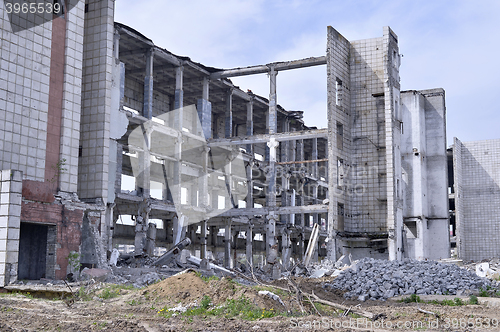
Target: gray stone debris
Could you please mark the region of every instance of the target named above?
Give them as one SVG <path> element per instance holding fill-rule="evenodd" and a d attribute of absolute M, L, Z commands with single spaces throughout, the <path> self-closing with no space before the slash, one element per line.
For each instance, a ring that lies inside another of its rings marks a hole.
<path fill-rule="evenodd" d="M 343 295 L 347 298 L 363 301 L 368 299 L 377 300 L 384 300 L 393 296 L 414 294 L 421 295 L 443 294 L 456 295 L 457 292 L 462 293 L 478 292 L 480 288 L 485 289 L 489 287 L 498 288 L 497 284 L 485 278 L 480 278 L 474 273 L 452 264 L 443 264 L 433 261 L 420 261 L 412 260 L 398 261 L 378 260 L 371 258 L 364 258 L 353 263 L 350 268 L 344 271 L 330 283 L 323 283 L 323 288 L 329 290 L 339 289 L 348 291 Z"/>
<path fill-rule="evenodd" d="M 161 280 L 161 278 L 157 273 L 153 272 L 140 276 L 142 277 L 137 278 L 133 284 L 133 286 L 137 288 L 141 288 L 157 282 Z"/>

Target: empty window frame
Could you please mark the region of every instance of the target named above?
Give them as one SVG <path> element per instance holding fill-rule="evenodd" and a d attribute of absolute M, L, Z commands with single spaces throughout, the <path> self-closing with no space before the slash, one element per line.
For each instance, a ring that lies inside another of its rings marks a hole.
<path fill-rule="evenodd" d="M 343 89 L 342 85 L 342 81 L 338 78 L 336 78 L 336 99 L 336 105 L 338 106 L 342 106 Z"/>

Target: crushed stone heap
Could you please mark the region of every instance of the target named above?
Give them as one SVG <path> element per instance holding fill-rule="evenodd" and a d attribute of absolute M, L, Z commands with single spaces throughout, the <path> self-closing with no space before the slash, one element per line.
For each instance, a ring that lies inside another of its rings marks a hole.
<path fill-rule="evenodd" d="M 346 290 L 345 297 L 362 301 L 369 299 L 377 300 L 384 300 L 393 296 L 417 294 L 419 295 L 446 294 L 454 295 L 469 291 L 476 291 L 496 286 L 489 279 L 481 278 L 471 272 L 452 264 L 443 264 L 433 261 L 418 261 L 414 260 L 396 261 L 378 260 L 371 258 L 364 258 L 353 263 L 350 268 L 344 271 L 332 282 L 323 284 L 323 288 L 329 290 Z"/>

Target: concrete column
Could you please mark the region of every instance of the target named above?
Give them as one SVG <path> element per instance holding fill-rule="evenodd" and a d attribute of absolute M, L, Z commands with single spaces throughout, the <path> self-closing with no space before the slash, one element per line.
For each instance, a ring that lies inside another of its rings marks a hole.
<path fill-rule="evenodd" d="M 281 184 L 282 188 L 281 199 L 281 206 L 290 206 L 290 191 L 289 193 L 290 185 L 290 174 L 288 173 L 289 165 L 277 165 L 279 175 L 281 173 Z M 285 141 L 281 143 L 280 156 L 280 162 L 286 162 L 290 161 L 290 150 L 289 152 L 290 143 L 289 141 Z M 282 132 L 289 132 L 290 126 L 290 120 L 286 119 L 282 124 Z M 289 223 L 290 219 L 290 215 L 281 215 L 281 221 L 285 223 Z"/>
<path fill-rule="evenodd" d="M 317 198 L 318 196 L 318 187 L 319 187 L 318 183 L 313 183 L 311 184 L 312 188 L 313 204 L 317 204 L 318 202 Z M 313 224 L 315 224 L 319 223 L 319 215 L 318 213 L 314 213 L 312 214 L 313 218 Z"/>
<path fill-rule="evenodd" d="M 213 246 L 214 252 L 217 245 L 217 238 L 218 228 L 214 226 L 211 226 L 210 229 L 211 246 Z"/>
<path fill-rule="evenodd" d="M 277 258 L 278 258 L 278 245 L 276 233 L 276 223 L 278 216 L 271 212 L 267 217 L 266 238 L 266 248 L 267 264 L 270 264 L 271 270 L 272 278 L 275 279 L 279 278 L 279 273 L 281 272 L 279 266 Z"/>
<path fill-rule="evenodd" d="M 319 239 L 314 245 L 314 252 L 312 258 L 312 262 L 317 262 L 319 257 Z"/>
<path fill-rule="evenodd" d="M 226 95 L 226 100 L 225 121 L 225 137 L 228 138 L 233 136 L 233 117 L 232 102 L 233 88 L 229 89 Z"/>
<path fill-rule="evenodd" d="M 174 112 L 174 121 L 173 126 L 178 132 L 178 136 L 175 140 L 174 147 L 176 161 L 173 162 L 173 184 L 170 188 L 173 200 L 176 205 L 180 205 L 181 201 L 181 194 L 182 176 L 181 172 L 182 164 L 181 166 L 182 156 L 182 139 L 183 117 L 183 70 L 184 70 L 183 66 L 176 67 L 176 85 L 174 105 L 175 110 Z M 177 218 L 174 219 L 174 245 L 185 237 L 185 225 L 184 223 L 185 219 L 181 212 L 177 210 Z"/>
<path fill-rule="evenodd" d="M 246 167 L 247 188 L 246 205 L 247 208 L 253 208 L 253 177 L 252 179 L 253 174 L 252 169 L 252 165 L 249 163 Z"/>
<path fill-rule="evenodd" d="M 231 268 L 231 231 L 230 218 L 225 219 L 225 225 L 224 246 L 224 266 L 227 268 Z"/>
<path fill-rule="evenodd" d="M 296 155 L 297 161 L 303 161 L 305 157 L 304 148 L 304 140 L 298 140 L 297 142 L 296 140 L 297 149 L 297 153 Z M 307 226 L 306 225 L 305 219 L 305 215 L 306 214 L 302 213 L 298 216 L 300 216 L 300 220 L 299 224 L 303 227 Z M 300 200 L 300 206 L 302 206 L 305 204 L 304 197 L 304 192 L 300 193 L 299 202 Z M 302 250 L 303 248 L 303 239 L 302 241 Z M 302 252 L 303 254 L 303 249 Z"/>
<path fill-rule="evenodd" d="M 181 109 L 183 106 L 183 73 L 184 67 L 180 66 L 176 68 L 176 75 L 175 73 L 176 81 L 175 97 L 174 104 L 174 109 Z"/>
<path fill-rule="evenodd" d="M 253 136 L 254 127 L 253 122 L 253 103 L 254 99 L 252 98 L 251 100 L 246 103 L 247 110 L 246 129 L 246 135 L 250 137 L 251 136 Z M 247 144 L 246 148 L 247 152 L 248 153 L 253 156 L 253 145 L 251 144 Z"/>
<path fill-rule="evenodd" d="M 296 193 L 295 189 L 293 189 L 290 195 L 290 206 L 296 206 Z M 289 217 L 289 224 L 291 225 L 295 225 L 295 214 L 291 214 Z"/>
<path fill-rule="evenodd" d="M 114 208 L 116 204 L 110 204 L 108 203 L 106 208 L 105 223 L 105 231 L 102 236 L 104 244 L 104 247 L 106 250 L 111 252 L 113 249 L 112 239 L 113 239 L 114 217 Z"/>
<path fill-rule="evenodd" d="M 299 235 L 297 241 L 298 239 L 298 257 L 300 261 L 303 261 L 305 248 L 304 246 L 304 242 L 305 234 L 303 230 Z"/>
<path fill-rule="evenodd" d="M 115 59 L 115 63 L 118 64 L 119 64 L 119 51 L 120 33 L 116 31 L 115 32 L 113 38 L 113 54 Z"/>
<path fill-rule="evenodd" d="M 174 245 L 179 242 L 178 238 L 179 237 L 175 235 L 178 234 L 179 234 L 180 230 L 179 228 L 180 224 L 179 225 L 179 220 L 178 216 L 176 216 L 172 219 L 173 223 L 173 245 Z"/>
<path fill-rule="evenodd" d="M 20 220 L 21 214 L 22 192 L 22 172 L 14 170 L 2 170 L 0 173 L 0 185 L 1 189 L 0 204 L 0 287 L 4 287 L 10 283 L 17 281 L 18 271 L 19 250 L 20 230 L 21 224 Z"/>
<path fill-rule="evenodd" d="M 174 244 L 176 244 L 186 237 L 187 226 L 185 220 L 185 216 L 181 214 L 178 214 L 178 216 L 174 217 L 173 234 L 174 240 Z"/>
<path fill-rule="evenodd" d="M 173 228 L 174 224 L 172 219 L 163 219 L 164 226 L 166 231 L 166 237 L 165 239 L 167 243 L 171 243 L 174 244 L 173 241 L 174 243 L 173 233 L 174 235 Z"/>
<path fill-rule="evenodd" d="M 135 247 L 135 255 L 141 255 L 146 253 L 146 241 L 148 226 L 149 214 L 151 210 L 151 207 L 148 199 L 146 197 L 140 204 L 139 202 L 138 211 L 136 216 L 135 235 L 134 245 Z"/>
<path fill-rule="evenodd" d="M 272 212 L 266 217 L 268 218 L 266 232 L 267 236 L 266 249 L 267 261 L 272 267 L 272 278 L 278 278 L 280 270 L 277 263 L 278 251 L 278 245 L 276 235 L 276 221 L 278 220 L 279 216 Z M 275 170 L 276 154 L 276 150 L 279 143 L 272 137 L 267 144 L 269 148 L 269 167 L 266 179 L 268 186 L 268 191 L 266 195 L 267 207 L 276 207 L 276 175 Z"/>
<path fill-rule="evenodd" d="M 290 236 L 291 232 L 290 229 L 285 228 L 282 233 L 282 249 L 283 255 L 282 253 L 283 266 L 284 270 L 288 270 L 290 267 L 290 261 L 292 249 L 291 241 Z"/>
<path fill-rule="evenodd" d="M 146 54 L 146 70 L 144 84 L 144 97 L 143 112 L 143 116 L 148 119 L 152 119 L 153 113 L 153 73 L 154 51 L 152 47 Z"/>
<path fill-rule="evenodd" d="M 199 180 L 199 186 L 200 190 L 199 195 L 199 204 L 201 208 L 208 210 L 210 206 L 208 194 L 208 156 L 210 149 L 206 146 L 202 153 L 202 162 L 203 166 L 202 175 Z M 201 220 L 201 247 L 200 258 L 203 260 L 207 260 L 207 220 Z M 209 266 L 208 262 L 204 262 L 203 266 Z"/>
<path fill-rule="evenodd" d="M 232 263 L 233 261 L 232 267 L 236 267 L 237 259 L 237 241 L 239 233 L 239 232 L 233 229 L 232 228 L 231 233 L 232 244 L 231 246 L 233 250 L 232 253 L 233 258 Z"/>
<path fill-rule="evenodd" d="M 247 265 L 252 266 L 253 266 L 253 224 L 249 223 L 247 227 L 246 234 L 246 255 Z"/>
<path fill-rule="evenodd" d="M 156 235 L 157 231 L 156 224 L 150 223 L 148 225 L 146 240 L 146 252 L 148 256 L 154 256 L 154 250 L 156 246 Z"/>
<path fill-rule="evenodd" d="M 270 66 L 270 73 L 269 71 L 270 82 L 269 108 L 267 120 L 267 126 L 269 134 L 273 134 L 277 132 L 277 102 L 276 77 L 278 73 L 274 66 Z"/>
<path fill-rule="evenodd" d="M 207 222 L 208 221 L 204 220 L 202 221 L 201 222 L 201 231 L 200 242 L 201 246 L 200 257 L 202 260 L 209 258 L 207 256 Z"/>
<path fill-rule="evenodd" d="M 313 160 L 317 160 L 318 158 L 318 140 L 317 138 L 313 138 L 312 141 L 312 158 Z M 313 163 L 312 164 L 312 174 L 313 178 L 318 179 L 318 164 L 319 163 L 315 162 Z"/>
<path fill-rule="evenodd" d="M 202 98 L 198 99 L 197 108 L 198 115 L 200 122 L 201 126 L 201 130 L 200 135 L 202 133 L 206 140 L 207 139 L 212 138 L 212 106 L 210 101 L 209 103 L 209 85 L 210 81 L 208 77 L 204 77 L 203 81 L 202 94 Z"/>

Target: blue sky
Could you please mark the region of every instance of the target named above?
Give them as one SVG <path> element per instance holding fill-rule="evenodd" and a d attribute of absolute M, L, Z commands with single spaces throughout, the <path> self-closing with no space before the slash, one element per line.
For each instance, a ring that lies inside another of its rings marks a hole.
<path fill-rule="evenodd" d="M 388 25 L 398 35 L 400 51 L 403 55 L 400 71 L 402 90 L 435 88 L 442 87 L 446 92 L 448 144 L 455 136 L 464 141 L 500 138 L 500 114 L 497 100 L 500 95 L 500 67 L 498 59 L 500 52 L 500 0 L 375 1 L 345 0 L 341 1 L 311 0 L 280 0 L 272 1 L 212 0 L 172 1 L 146 0 L 140 1 L 116 0 L 115 20 L 135 28 L 158 45 L 176 54 L 188 56 L 193 60 L 214 67 L 231 68 L 324 55 L 326 50 L 326 27 L 331 25 L 349 40 L 382 37 L 382 27 Z M 288 110 L 303 110 L 306 125 L 324 127 L 326 123 L 326 66 L 315 67 L 282 72 L 277 77 L 278 103 Z M 269 80 L 264 74 L 232 79 L 236 85 L 267 97 L 269 93 Z"/>

